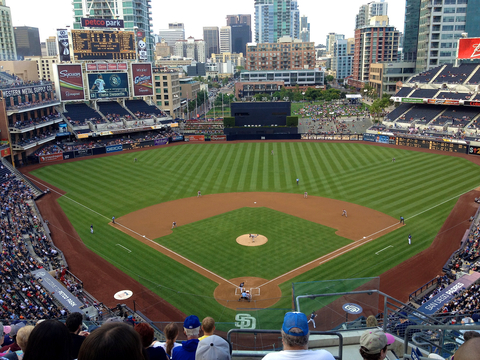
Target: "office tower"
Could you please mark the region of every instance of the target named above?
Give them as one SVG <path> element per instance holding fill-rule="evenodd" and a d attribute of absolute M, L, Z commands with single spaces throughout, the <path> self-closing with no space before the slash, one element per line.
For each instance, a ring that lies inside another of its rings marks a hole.
<path fill-rule="evenodd" d="M 206 51 L 206 45 L 205 41 L 201 39 L 197 40 L 192 37 L 188 37 L 187 40 L 180 40 L 175 43 L 175 50 L 174 55 L 178 57 L 182 57 L 187 58 L 194 60 L 198 62 L 205 63 L 207 58 L 205 57 Z"/>
<path fill-rule="evenodd" d="M 333 54 L 334 48 L 334 43 L 338 40 L 343 40 L 345 37 L 346 36 L 342 34 L 330 33 L 329 33 L 326 38 L 326 52 L 330 54 Z"/>
<path fill-rule="evenodd" d="M 353 62 L 353 54 L 349 54 L 348 49 L 348 40 L 344 39 L 340 39 L 335 41 L 334 45 L 332 61 L 332 70 L 336 71 L 336 79 L 344 79 L 352 74 Z"/>
<path fill-rule="evenodd" d="M 468 32 L 468 37 L 480 37 L 480 28 L 477 23 L 480 19 L 480 0 L 474 0 L 470 1 L 462 0 L 433 0 L 430 2 L 423 0 L 420 5 L 420 14 L 418 32 L 417 55 L 416 68 L 415 72 L 422 72 L 437 66 L 449 63 L 454 63 L 456 58 L 456 50 L 457 40 L 462 37 L 462 33 Z"/>
<path fill-rule="evenodd" d="M 385 2 L 385 0 L 381 0 L 377 2 L 372 2 L 360 6 L 358 14 L 356 16 L 356 24 L 355 29 L 370 25 L 370 19 L 375 16 L 388 16 L 388 3 Z"/>
<path fill-rule="evenodd" d="M 23 59 L 27 56 L 42 56 L 40 42 L 39 29 L 37 28 L 24 26 L 18 27 L 13 27 L 15 38 L 15 44 L 17 51 L 17 56 L 19 59 Z"/>
<path fill-rule="evenodd" d="M 50 37 L 46 39 L 46 49 L 47 53 L 46 56 L 57 56 L 58 54 L 58 46 L 56 38 L 56 36 L 50 36 Z"/>
<path fill-rule="evenodd" d="M 168 46 L 173 47 L 175 46 L 175 42 L 179 40 L 185 40 L 185 33 L 184 24 L 182 23 L 169 23 L 168 25 L 168 29 L 163 29 L 159 30 L 159 38 L 164 39 Z"/>
<path fill-rule="evenodd" d="M 241 53 L 246 54 L 246 45 L 250 42 L 251 38 L 251 32 L 250 27 L 246 24 L 237 24 L 231 25 L 232 53 Z"/>
<path fill-rule="evenodd" d="M 308 17 L 304 15 L 304 16 L 301 17 L 300 24 L 300 39 L 304 42 L 309 42 L 310 40 L 310 24 L 308 21 Z"/>
<path fill-rule="evenodd" d="M 300 38 L 300 19 L 298 5 L 296 0 L 255 0 L 255 32 L 254 41 L 257 43 L 274 43 L 283 36 L 290 36 L 291 38 L 298 39 Z"/>
<path fill-rule="evenodd" d="M 226 18 L 227 22 L 227 26 L 229 26 L 241 24 L 245 24 L 249 26 L 251 29 L 251 15 L 249 14 L 237 14 L 233 15 L 227 15 Z"/>
<path fill-rule="evenodd" d="M 0 0 L 0 12 L 2 16 L 0 18 L 0 29 L 2 30 L 0 33 L 0 43 L 1 47 L 0 60 L 17 60 L 17 55 L 15 43 L 15 38 L 11 18 L 11 13 L 10 9 L 6 4 L 5 0 Z"/>
<path fill-rule="evenodd" d="M 231 53 L 232 51 L 232 44 L 231 27 L 229 26 L 225 26 L 220 28 L 219 38 L 220 42 L 219 40 L 220 53 Z"/>
<path fill-rule="evenodd" d="M 219 28 L 217 27 L 203 27 L 203 33 L 206 49 L 206 57 L 209 58 L 213 52 L 213 54 L 218 54 L 219 52 Z"/>
<path fill-rule="evenodd" d="M 237 41 L 244 41 L 245 32 L 248 32 L 248 38 L 247 38 L 244 46 L 240 47 L 244 49 L 241 52 L 245 53 L 245 46 L 247 42 L 252 42 L 252 36 L 251 15 L 249 14 L 238 14 L 234 15 L 227 15 L 226 19 L 227 21 L 227 26 L 232 26 L 232 47 L 235 48 L 235 38 Z M 238 25 L 244 25 L 243 27 L 239 27 Z M 238 39 L 240 36 L 242 40 Z M 238 30 L 234 30 L 235 27 Z M 237 52 L 234 49 L 233 52 Z"/>
<path fill-rule="evenodd" d="M 111 19 L 124 19 L 124 31 L 144 32 L 147 54 L 147 60 L 152 62 L 154 58 L 155 45 L 152 30 L 151 0 L 137 0 L 133 1 L 111 0 L 73 0 L 74 22 L 73 29 L 82 29 L 81 18 L 85 17 Z"/>
<path fill-rule="evenodd" d="M 383 62 L 387 61 L 394 62 L 398 60 L 398 46 L 400 34 L 393 26 L 375 26 L 370 25 L 355 30 L 355 50 L 353 62 L 353 78 L 358 83 L 354 86 L 363 87 L 360 84 L 369 80 L 369 68 L 371 63 Z M 372 24 L 376 24 L 376 16 L 370 20 Z"/>

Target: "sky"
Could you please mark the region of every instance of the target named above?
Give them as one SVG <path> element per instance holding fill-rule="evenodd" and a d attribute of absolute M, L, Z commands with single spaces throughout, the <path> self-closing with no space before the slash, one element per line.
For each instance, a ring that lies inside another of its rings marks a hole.
<path fill-rule="evenodd" d="M 169 22 L 179 22 L 185 24 L 186 37 L 191 36 L 197 39 L 203 38 L 203 26 L 226 26 L 226 15 L 233 14 L 251 14 L 253 23 L 254 5 L 254 0 L 231 1 L 225 0 L 211 0 L 207 1 L 189 0 L 152 0 L 153 33 L 157 33 L 161 29 L 167 29 Z M 307 15 L 311 28 L 311 40 L 318 44 L 325 44 L 326 35 L 330 32 L 342 34 L 347 38 L 354 36 L 355 17 L 360 6 L 369 2 L 369 0 L 298 0 L 300 15 Z M 6 0 L 6 5 L 11 8 L 13 26 L 27 26 L 38 27 L 40 31 L 40 38 L 42 42 L 50 36 L 56 35 L 56 29 L 73 24 L 73 8 L 71 0 L 49 0 L 45 1 L 33 0 Z M 405 0 L 387 0 L 390 23 L 403 33 L 405 6 Z"/>

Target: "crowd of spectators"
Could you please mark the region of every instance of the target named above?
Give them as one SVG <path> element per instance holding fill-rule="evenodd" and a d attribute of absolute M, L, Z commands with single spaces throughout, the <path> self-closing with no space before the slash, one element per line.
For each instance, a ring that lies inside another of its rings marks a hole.
<path fill-rule="evenodd" d="M 326 102 L 322 104 L 311 105 L 307 105 L 302 108 L 297 112 L 294 112 L 295 115 L 298 115 L 303 118 L 310 118 L 313 120 L 318 120 L 323 121 L 331 119 L 335 120 L 339 117 L 357 118 L 358 119 L 371 116 L 369 112 L 363 105 L 351 104 L 338 104 L 331 102 Z"/>
<path fill-rule="evenodd" d="M 40 125 L 40 124 L 54 120 L 60 119 L 61 115 L 57 113 L 53 113 L 51 114 L 33 119 L 31 118 L 23 120 L 17 120 L 13 123 L 9 123 L 11 124 L 9 125 L 19 129 L 35 126 Z"/>
<path fill-rule="evenodd" d="M 13 320 L 24 319 L 39 319 L 49 317 L 53 318 L 60 317 L 62 308 L 42 286 L 39 282 L 30 275 L 31 271 L 43 268 L 47 270 L 59 266 L 59 255 L 45 234 L 44 228 L 38 218 L 32 204 L 33 193 L 26 184 L 1 165 L 0 167 L 1 199 L 0 237 L 1 241 L 0 274 L 1 287 L 0 292 L 0 318 Z"/>
<path fill-rule="evenodd" d="M 49 131 L 44 131 L 43 133 L 27 138 L 22 138 L 18 140 L 15 142 L 13 143 L 19 146 L 25 146 L 42 140 L 46 138 L 54 136 L 55 134 Z"/>
<path fill-rule="evenodd" d="M 136 111 L 138 112 L 134 113 L 135 117 L 140 120 L 149 119 L 155 116 L 155 114 L 148 114 L 144 112 Z M 132 120 L 131 118 L 130 120 Z"/>
<path fill-rule="evenodd" d="M 63 151 L 63 150 L 59 145 L 53 144 L 52 145 L 48 145 L 37 150 L 36 150 L 34 154 L 35 156 L 48 155 L 60 153 L 64 152 Z"/>
<path fill-rule="evenodd" d="M 184 133 L 207 134 L 224 134 L 224 127 L 223 120 L 202 120 L 200 121 L 196 119 L 187 120 L 181 123 L 181 127 Z"/>
<path fill-rule="evenodd" d="M 32 101 L 28 101 L 21 103 L 17 105 L 9 106 L 6 107 L 7 110 L 16 110 L 23 109 L 31 107 L 47 105 L 51 103 L 58 102 L 58 101 L 55 96 L 53 99 L 45 99 Z"/>
<path fill-rule="evenodd" d="M 118 114 L 106 114 L 105 116 L 108 121 L 111 122 L 120 122 L 121 120 L 121 116 Z"/>
<path fill-rule="evenodd" d="M 97 123 L 97 121 L 101 121 L 101 119 L 99 120 L 98 118 L 94 117 L 88 119 L 82 120 L 74 120 L 69 117 L 67 117 L 67 120 L 74 126 L 86 126 L 88 121 L 89 121 L 93 123 Z"/>

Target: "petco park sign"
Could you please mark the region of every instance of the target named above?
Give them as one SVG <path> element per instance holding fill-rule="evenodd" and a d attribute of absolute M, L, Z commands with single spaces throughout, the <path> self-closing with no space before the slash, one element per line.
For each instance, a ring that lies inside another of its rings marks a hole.
<path fill-rule="evenodd" d="M 112 19 L 90 18 L 82 18 L 81 21 L 83 27 L 107 28 L 124 28 L 124 21 L 122 20 L 116 19 Z"/>

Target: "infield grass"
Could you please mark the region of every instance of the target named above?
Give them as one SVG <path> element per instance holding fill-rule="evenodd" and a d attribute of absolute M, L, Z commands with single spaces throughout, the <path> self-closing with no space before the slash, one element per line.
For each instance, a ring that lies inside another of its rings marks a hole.
<path fill-rule="evenodd" d="M 275 142 L 271 143 L 191 144 L 153 149 L 138 153 L 131 153 L 47 166 L 32 174 L 68 192 L 59 202 L 83 241 L 93 250 L 187 314 L 194 313 L 201 317 L 212 316 L 219 322 L 233 322 L 235 312 L 219 305 L 212 297 L 215 283 L 108 225 L 112 216 L 118 217 L 157 203 L 194 196 L 199 189 L 203 194 L 262 191 L 296 193 L 327 197 L 354 203 L 380 211 L 397 218 L 404 215 L 407 225 L 305 273 L 281 285 L 283 297 L 274 308 L 291 308 L 291 282 L 377 276 L 428 247 L 444 222 L 459 195 L 479 186 L 480 167 L 461 158 L 352 143 Z M 294 217 L 260 208 L 258 213 L 250 211 L 245 214 L 242 209 L 178 228 L 173 234 L 157 240 L 226 278 L 249 275 L 268 278 L 289 270 L 328 249 L 315 249 L 316 241 L 329 238 L 334 231 Z M 221 240 L 213 237 L 210 229 L 221 229 L 225 236 L 235 236 L 236 232 L 246 233 L 248 223 L 258 225 L 258 233 L 276 231 L 284 236 L 280 248 L 261 247 L 251 250 L 243 247 L 239 254 L 233 246 L 221 246 Z M 259 262 L 245 273 L 242 266 L 243 254 L 258 258 Z M 298 244 L 292 238 L 290 229 L 301 229 L 306 226 L 312 229 L 301 233 L 307 237 Z M 224 228 L 233 221 L 229 216 L 243 215 L 238 227 L 230 232 Z M 256 217 L 268 216 L 268 225 L 256 224 Z M 380 257 L 374 253 L 390 245 L 395 246 L 389 251 L 384 251 Z M 413 238 L 412 246 L 408 246 L 407 237 L 410 232 Z M 95 225 L 94 237 L 89 232 L 90 223 Z M 131 249 L 132 253 L 125 252 L 116 243 Z M 289 229 L 280 231 L 286 221 Z M 300 186 L 295 185 L 295 178 L 300 178 Z M 398 160 L 394 163 L 390 162 L 393 156 Z"/>

